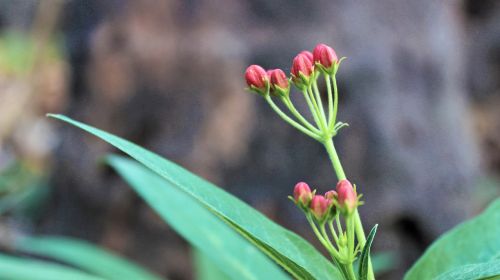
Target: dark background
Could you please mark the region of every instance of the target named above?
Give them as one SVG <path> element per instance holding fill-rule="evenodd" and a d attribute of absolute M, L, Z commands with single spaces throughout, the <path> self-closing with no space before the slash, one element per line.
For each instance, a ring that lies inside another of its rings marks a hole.
<path fill-rule="evenodd" d="M 340 120 L 350 124 L 335 140 L 347 175 L 364 195 L 365 205 L 360 209 L 367 231 L 375 222 L 380 224 L 375 244 L 375 252 L 393 252 L 394 269 L 380 276 L 384 279 L 400 279 L 403 273 L 441 233 L 482 210 L 487 203 L 499 195 L 500 149 L 500 2 L 492 0 L 476 1 L 409 1 L 389 0 L 371 1 L 223 0 L 155 1 L 151 0 L 71 1 L 0 0 L 0 29 L 2 36 L 14 33 L 29 37 L 31 60 L 21 62 L 21 67 L 12 67 L 0 59 L 0 172 L 17 163 L 33 177 L 33 181 L 47 190 L 27 212 L 11 207 L 0 216 L 0 240 L 5 245 L 9 236 L 20 234 L 57 234 L 82 238 L 114 250 L 171 279 L 190 279 L 194 277 L 187 245 L 115 174 L 98 163 L 100 156 L 113 151 L 108 145 L 78 130 L 44 118 L 46 112 L 59 112 L 124 137 L 177 162 L 228 190 L 278 222 L 314 242 L 312 234 L 301 214 L 287 198 L 296 182 L 305 181 L 322 192 L 335 187 L 336 179 L 323 148 L 281 121 L 258 96 L 245 92 L 243 73 L 248 64 L 260 64 L 266 68 L 281 68 L 289 72 L 293 55 L 320 42 L 332 45 L 340 56 L 346 56 L 338 74 L 340 93 Z"/>

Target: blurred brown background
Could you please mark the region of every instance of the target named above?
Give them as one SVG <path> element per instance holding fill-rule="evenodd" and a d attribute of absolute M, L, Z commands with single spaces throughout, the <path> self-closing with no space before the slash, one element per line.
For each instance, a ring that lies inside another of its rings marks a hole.
<path fill-rule="evenodd" d="M 99 157 L 113 151 L 108 145 L 78 130 L 45 118 L 46 112 L 59 112 L 129 139 L 179 163 L 228 190 L 265 213 L 279 223 L 314 242 L 312 235 L 302 216 L 286 198 L 295 183 L 304 180 L 322 192 L 334 187 L 336 180 L 325 153 L 319 145 L 280 121 L 260 98 L 244 91 L 243 72 L 248 64 L 260 64 L 266 68 L 282 68 L 289 73 L 292 57 L 303 49 L 312 49 L 319 41 L 333 46 L 339 55 L 348 57 L 338 73 L 341 99 L 339 120 L 351 124 L 335 139 L 348 176 L 358 185 L 367 204 L 360 209 L 366 228 L 380 224 L 375 246 L 376 252 L 392 252 L 395 268 L 381 275 L 383 279 L 400 279 L 402 274 L 435 238 L 461 221 L 475 214 L 499 194 L 500 158 L 500 1 L 437 1 L 359 1 L 211 0 L 159 1 L 147 0 L 125 1 L 0 0 L 0 174 L 9 181 L 14 198 L 0 200 L 0 241 L 8 244 L 8 236 L 19 234 L 55 234 L 79 237 L 112 249 L 171 279 L 190 279 L 194 277 L 187 245 L 166 225 L 113 173 L 98 163 Z"/>

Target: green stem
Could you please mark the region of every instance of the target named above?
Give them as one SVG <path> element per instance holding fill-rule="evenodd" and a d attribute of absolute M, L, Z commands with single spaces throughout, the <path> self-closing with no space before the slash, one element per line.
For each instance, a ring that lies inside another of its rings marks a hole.
<path fill-rule="evenodd" d="M 333 141 L 330 137 L 329 139 L 323 142 L 333 166 L 335 172 L 339 181 L 347 178 L 344 172 L 337 153 L 333 143 Z"/>
<path fill-rule="evenodd" d="M 347 178 L 346 177 L 341 164 L 333 143 L 333 141 L 331 138 L 323 142 L 328 154 L 332 164 L 335 172 L 339 181 Z M 356 208 L 352 215 L 356 236 L 362 249 L 366 242 L 366 238 L 359 213 Z M 368 279 L 371 280 L 375 279 L 372 265 L 370 259 L 369 264 L 369 272 Z"/>
<path fill-rule="evenodd" d="M 340 270 L 345 279 L 352 280 L 356 280 L 351 278 L 349 270 L 349 267 L 339 262 L 340 256 L 335 250 L 334 248 L 329 248 L 328 244 L 319 231 L 317 227 L 312 218 L 310 213 L 306 214 L 307 219 L 318 239 L 327 250 L 329 252 L 333 262 Z"/>
<path fill-rule="evenodd" d="M 326 231 L 325 224 L 322 224 L 320 228 L 321 232 L 324 237 L 328 242 L 331 247 L 331 249 L 332 249 L 338 252 L 338 251 L 333 244 L 330 239 Z M 335 237 L 334 238 L 335 240 Z"/>
<path fill-rule="evenodd" d="M 331 87 L 330 76 L 327 74 L 324 75 L 324 76 L 326 84 L 328 97 L 328 127 L 331 127 L 333 119 L 334 114 L 333 109 L 334 105 L 333 104 L 332 92 Z"/>
<path fill-rule="evenodd" d="M 349 265 L 347 269 L 349 278 L 350 279 L 356 280 L 356 276 L 354 272 L 353 266 L 351 265 Z"/>
<path fill-rule="evenodd" d="M 326 127 L 324 123 L 324 117 L 321 113 L 317 102 L 312 89 L 312 86 L 310 85 L 307 90 L 309 95 L 310 99 L 312 102 L 316 115 L 317 115 L 319 124 L 317 125 L 323 130 L 325 130 Z"/>
<path fill-rule="evenodd" d="M 283 102 L 294 116 L 305 126 L 314 133 L 319 134 L 321 133 L 321 131 L 315 127 L 300 114 L 293 104 L 290 98 L 290 96 L 286 96 L 288 97 L 283 97 L 282 100 Z"/>
<path fill-rule="evenodd" d="M 318 229 L 311 216 L 311 214 L 307 214 L 306 217 L 315 234 L 316 234 L 319 240 L 322 244 L 328 251 L 332 257 L 333 258 L 337 260 L 341 257 L 340 256 L 331 243 L 325 239 Z"/>
<path fill-rule="evenodd" d="M 307 89 L 306 89 L 302 91 L 303 94 L 310 111 L 316 124 L 320 129 L 321 127 L 321 123 L 317 114 L 313 103 L 310 97 L 309 96 Z"/>
<path fill-rule="evenodd" d="M 336 222 L 337 228 L 339 231 L 339 233 L 343 233 L 342 225 L 341 224 L 339 215 L 337 213 L 336 218 Z"/>
<path fill-rule="evenodd" d="M 333 220 L 331 220 L 331 222 L 330 220 L 328 224 L 329 226 L 330 232 L 331 232 L 335 242 L 340 249 L 339 243 L 339 239 L 337 234 L 333 225 Z"/>
<path fill-rule="evenodd" d="M 330 131 L 331 130 L 332 130 L 335 124 L 338 110 L 338 92 L 337 83 L 335 75 L 332 75 L 333 84 L 334 92 L 333 111 L 333 118 L 329 124 Z"/>
<path fill-rule="evenodd" d="M 355 235 L 354 228 L 354 222 L 352 216 L 351 217 L 347 217 L 346 224 L 347 222 L 347 229 L 346 231 L 348 235 L 348 259 L 352 261 L 354 261 L 354 246 L 355 240 L 354 233 Z"/>
<path fill-rule="evenodd" d="M 322 141 L 321 140 L 320 136 L 309 130 L 289 117 L 274 103 L 269 95 L 268 94 L 265 98 L 266 100 L 274 111 L 285 121 L 303 133 L 318 141 Z"/>
<path fill-rule="evenodd" d="M 316 79 L 314 79 L 312 85 L 316 99 L 316 102 L 319 108 L 320 113 L 322 117 L 322 120 L 324 120 L 324 126 L 327 127 L 328 127 L 328 125 L 326 121 L 326 116 L 324 111 L 323 104 L 320 93 L 318 88 Z"/>

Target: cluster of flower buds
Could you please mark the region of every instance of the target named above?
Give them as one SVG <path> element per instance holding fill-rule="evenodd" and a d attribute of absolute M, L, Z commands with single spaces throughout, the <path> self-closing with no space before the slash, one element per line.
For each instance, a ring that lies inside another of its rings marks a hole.
<path fill-rule="evenodd" d="M 283 70 L 279 69 L 267 70 L 258 65 L 252 65 L 247 68 L 245 74 L 245 78 L 249 89 L 259 94 L 264 96 L 269 93 L 274 96 L 284 96 L 288 95 L 290 88 L 289 80 Z"/>
<path fill-rule="evenodd" d="M 291 79 L 295 86 L 302 90 L 311 84 L 311 80 L 315 78 L 315 70 L 332 75 L 336 72 L 341 61 L 338 58 L 334 49 L 324 44 L 318 44 L 314 49 L 312 53 L 306 50 L 299 53 L 293 60 L 291 71 Z M 280 69 L 269 70 L 266 72 L 260 65 L 251 65 L 246 69 L 245 78 L 249 89 L 263 95 L 267 94 L 267 91 L 277 96 L 283 96 L 288 94 L 290 85 L 289 80 L 284 71 Z"/>
<path fill-rule="evenodd" d="M 322 195 L 317 195 L 315 190 L 312 191 L 307 183 L 300 182 L 295 185 L 293 193 L 293 200 L 297 206 L 307 213 L 311 213 L 319 224 L 334 218 L 338 211 L 344 215 L 351 215 L 360 203 L 355 189 L 349 181 L 344 179 L 339 181 L 336 187 L 336 190 L 331 190 Z"/>
<path fill-rule="evenodd" d="M 346 279 L 356 279 L 352 266 L 367 239 L 363 232 L 360 217 L 356 210 L 358 206 L 362 204 L 354 186 L 347 179 L 340 179 L 346 177 L 335 149 L 332 139 L 346 123 L 337 122 L 338 102 L 339 98 L 336 76 L 339 66 L 343 58 L 338 58 L 334 49 L 324 44 L 319 44 L 311 51 L 302 51 L 294 57 L 289 78 L 282 69 L 267 70 L 257 65 L 252 65 L 247 68 L 245 76 L 249 89 L 263 96 L 272 109 L 285 121 L 301 132 L 324 145 L 332 163 L 336 175 L 340 180 L 337 185 L 335 190 L 331 190 L 322 195 L 316 194 L 316 190 L 312 191 L 307 183 L 301 182 L 296 184 L 293 193 L 293 197 L 289 197 L 304 213 L 315 234 L 337 264 L 343 267 L 342 271 Z M 304 115 L 294 106 L 290 93 L 290 84 L 298 88 L 302 94 L 309 110 L 309 117 Z M 323 77 L 326 87 L 326 94 L 321 94 L 318 83 L 322 81 L 318 78 Z M 279 98 L 283 106 L 279 106 L 273 100 Z M 288 112 L 282 111 L 283 107 L 288 109 Z M 374 279 L 372 271 L 369 279 Z"/>

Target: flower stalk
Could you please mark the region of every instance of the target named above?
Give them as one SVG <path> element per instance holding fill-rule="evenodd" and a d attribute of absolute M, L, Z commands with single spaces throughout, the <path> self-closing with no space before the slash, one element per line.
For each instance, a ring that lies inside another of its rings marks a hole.
<path fill-rule="evenodd" d="M 339 67 L 344 58 L 338 59 L 334 50 L 327 45 L 319 44 L 312 53 L 308 51 L 303 51 L 296 56 L 293 61 L 291 77 L 287 79 L 283 71 L 279 69 L 266 71 L 259 66 L 253 65 L 248 68 L 245 75 L 249 89 L 264 97 L 272 109 L 285 121 L 304 134 L 321 143 L 324 147 L 331 162 L 338 181 L 336 191 L 330 191 L 323 195 L 317 195 L 315 190 L 311 192 L 309 186 L 302 182 L 297 184 L 294 190 L 294 197 L 289 197 L 304 213 L 315 235 L 329 253 L 333 262 L 341 271 L 345 279 L 356 280 L 359 276 L 354 273 L 353 264 L 366 244 L 366 238 L 358 210 L 358 206 L 364 203 L 360 201 L 361 195 L 357 194 L 356 190 L 347 179 L 333 141 L 340 129 L 349 125 L 337 121 L 338 103 L 338 90 L 336 76 Z M 312 123 L 298 111 L 294 105 L 290 96 L 290 84 L 294 85 L 302 93 L 313 121 Z M 327 97 L 324 104 L 318 85 L 318 80 L 322 76 L 326 85 Z M 273 101 L 273 97 L 280 99 L 282 104 L 287 108 L 291 116 L 286 113 Z M 375 279 L 371 263 L 369 260 L 367 279 L 371 280 Z"/>

